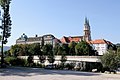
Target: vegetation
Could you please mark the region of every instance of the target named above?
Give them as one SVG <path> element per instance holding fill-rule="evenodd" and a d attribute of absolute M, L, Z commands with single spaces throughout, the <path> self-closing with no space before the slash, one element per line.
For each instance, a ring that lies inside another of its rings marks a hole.
<path fill-rule="evenodd" d="M 101 61 L 103 65 L 103 67 L 108 68 L 108 70 L 116 70 L 117 69 L 119 64 L 120 64 L 120 53 L 119 48 L 117 51 L 111 50 L 110 50 L 101 57 Z"/>
<path fill-rule="evenodd" d="M 14 57 L 11 57 L 9 56 L 5 58 L 5 63 L 10 66 L 25 66 L 26 62 L 26 61 L 27 60 L 18 58 Z"/>
<path fill-rule="evenodd" d="M 8 40 L 6 39 L 9 38 L 11 35 L 11 24 L 12 26 L 9 12 L 9 9 L 11 0 L 0 0 L 0 5 L 3 11 L 2 20 L 2 26 L 0 26 L 0 30 L 1 28 L 2 30 L 1 34 L 2 33 L 1 37 L 2 35 L 1 40 L 2 45 L 1 48 L 1 54 L 2 52 L 1 61 L 1 67 L 3 67 L 4 58 L 3 53 L 3 44 L 6 44 Z"/>
<path fill-rule="evenodd" d="M 78 43 L 75 47 L 76 56 L 77 55 L 95 55 L 95 52 L 91 46 L 85 41 L 82 41 Z"/>
<path fill-rule="evenodd" d="M 62 69 L 64 68 L 64 65 L 67 60 L 66 54 L 64 50 L 61 56 L 61 60 L 60 58 Z"/>
<path fill-rule="evenodd" d="M 73 41 L 68 45 L 69 49 L 69 54 L 72 55 L 76 55 L 75 48 L 75 46 L 78 44 Z"/>
<path fill-rule="evenodd" d="M 10 56 L 13 57 L 18 58 L 20 56 L 28 56 L 28 57 L 24 65 L 25 66 L 33 67 L 34 65 L 34 67 L 39 65 L 40 63 L 42 67 L 43 66 L 45 65 L 43 64 L 46 60 L 46 58 L 49 62 L 49 63 L 53 64 L 55 60 L 55 55 L 57 55 L 61 56 L 61 60 L 60 58 L 61 64 L 56 66 L 61 68 L 61 69 L 65 68 L 72 69 L 74 68 L 75 64 L 66 64 L 65 62 L 67 61 L 67 57 L 65 56 L 69 55 L 71 56 L 74 55 L 72 56 L 76 55 L 77 56 L 82 55 L 80 56 L 85 55 L 93 55 L 95 54 L 93 49 L 92 48 L 87 42 L 83 41 L 82 41 L 78 43 L 72 42 L 68 45 L 69 44 L 60 44 L 56 43 L 53 49 L 53 46 L 51 44 L 47 44 L 42 46 L 38 43 L 28 44 L 19 44 L 13 45 L 9 51 L 5 52 L 5 54 Z M 34 64 L 33 58 L 34 60 L 34 55 L 38 56 L 39 60 L 39 62 L 35 63 Z M 92 52 L 93 50 L 93 54 Z M 15 60 L 17 60 L 16 58 Z"/>
<path fill-rule="evenodd" d="M 59 43 L 56 43 L 54 48 L 53 48 L 55 56 L 56 55 L 61 55 L 61 51 L 62 51 L 61 47 Z"/>
<path fill-rule="evenodd" d="M 117 69 L 120 63 L 120 47 L 117 47 L 117 50 L 110 50 L 112 49 L 111 47 L 109 52 L 108 50 L 108 53 L 104 54 L 101 58 L 102 64 L 100 63 L 94 62 L 96 63 L 92 62 L 85 62 L 82 64 L 81 65 L 82 61 L 78 67 L 74 66 L 77 64 L 73 62 L 69 63 L 66 63 L 67 59 L 67 55 L 94 55 L 91 53 L 93 50 L 87 43 L 83 41 L 84 42 L 76 43 L 72 42 L 72 43 L 68 45 L 64 44 L 60 45 L 61 44 L 56 44 L 54 48 L 53 47 L 51 44 L 47 44 L 42 47 L 41 47 L 39 43 L 29 44 L 23 44 L 25 45 L 21 44 L 12 46 L 10 50 L 6 52 L 5 53 L 5 54 L 10 56 L 11 57 L 6 57 L 5 60 L 6 63 L 11 65 L 14 66 L 20 66 L 37 67 L 45 67 L 43 63 L 44 63 L 46 59 L 53 65 L 53 64 L 55 60 L 55 55 L 57 55 L 61 56 L 61 60 L 60 58 L 61 64 L 59 65 L 55 65 L 56 67 L 56 69 L 64 69 L 75 70 L 88 71 L 92 71 L 93 69 L 97 69 L 97 71 L 112 70 L 113 70 Z M 33 55 L 35 55 L 39 57 L 39 62 L 35 63 L 34 63 L 33 59 Z M 28 59 L 26 60 L 17 58 L 22 55 L 23 56 L 28 56 Z M 76 49 L 78 49 L 78 52 L 76 53 Z M 74 47 L 70 46 L 74 44 Z M 83 51 L 83 52 L 79 52 L 79 50 Z M 84 49 L 87 50 L 84 52 Z M 74 54 L 73 54 L 74 50 L 75 52 Z M 84 48 L 83 50 L 83 46 Z"/>
<path fill-rule="evenodd" d="M 57 43 L 53 49 L 53 46 L 51 44 L 47 44 L 41 47 L 40 48 L 40 44 L 39 43 L 29 44 L 17 44 L 12 46 L 10 50 L 10 55 L 17 56 L 15 57 L 20 56 L 24 56 L 35 55 L 39 55 L 39 57 L 42 56 L 46 56 L 51 54 L 58 55 L 62 55 L 64 51 L 65 55 L 77 55 L 75 56 L 79 55 L 77 56 L 84 55 L 95 55 L 95 50 L 93 50 L 93 49 L 87 42 L 83 41 L 82 41 L 78 43 L 72 42 L 68 45 L 69 44 L 63 44 L 61 45 Z"/>

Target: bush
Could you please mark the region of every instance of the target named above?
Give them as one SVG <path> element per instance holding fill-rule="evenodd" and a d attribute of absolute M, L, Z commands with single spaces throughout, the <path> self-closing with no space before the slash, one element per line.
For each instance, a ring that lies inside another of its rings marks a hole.
<path fill-rule="evenodd" d="M 24 59 L 22 59 L 14 57 L 6 57 L 5 60 L 5 62 L 12 66 L 25 66 L 26 62 L 26 60 Z"/>
<path fill-rule="evenodd" d="M 39 63 L 32 63 L 34 64 L 30 67 L 42 68 L 45 66 Z"/>
<path fill-rule="evenodd" d="M 82 71 L 90 71 L 91 73 L 92 69 L 97 69 L 97 72 L 103 71 L 102 70 L 103 67 L 101 63 L 97 62 L 86 62 L 85 67 Z"/>
<path fill-rule="evenodd" d="M 73 63 L 67 63 L 65 66 L 65 68 L 68 68 L 68 70 L 73 70 L 75 66 L 75 64 Z"/>

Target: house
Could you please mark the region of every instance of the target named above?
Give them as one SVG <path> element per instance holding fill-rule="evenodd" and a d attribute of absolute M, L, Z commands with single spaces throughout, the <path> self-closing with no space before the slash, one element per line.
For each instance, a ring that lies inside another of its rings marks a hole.
<path fill-rule="evenodd" d="M 98 53 L 98 55 L 103 55 L 105 52 L 106 54 L 106 52 L 109 48 L 110 44 L 111 45 L 113 44 L 111 42 L 104 39 L 95 39 L 97 40 L 93 40 L 88 42 Z"/>

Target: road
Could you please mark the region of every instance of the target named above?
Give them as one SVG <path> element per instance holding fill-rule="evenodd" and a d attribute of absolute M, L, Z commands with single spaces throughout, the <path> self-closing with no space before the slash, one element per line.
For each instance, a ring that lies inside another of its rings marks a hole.
<path fill-rule="evenodd" d="M 120 74 L 111 74 L 97 73 L 85 72 L 75 71 L 59 70 L 51 70 L 36 68 L 29 68 L 17 67 L 13 67 L 15 68 L 10 68 L 0 69 L 0 80 L 120 80 Z"/>

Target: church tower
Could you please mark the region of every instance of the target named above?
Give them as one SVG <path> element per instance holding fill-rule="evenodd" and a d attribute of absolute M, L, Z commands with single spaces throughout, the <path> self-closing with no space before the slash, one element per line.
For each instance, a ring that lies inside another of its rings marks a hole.
<path fill-rule="evenodd" d="M 86 16 L 84 26 L 84 40 L 89 41 L 91 41 L 91 33 L 90 28 L 89 21 Z"/>

